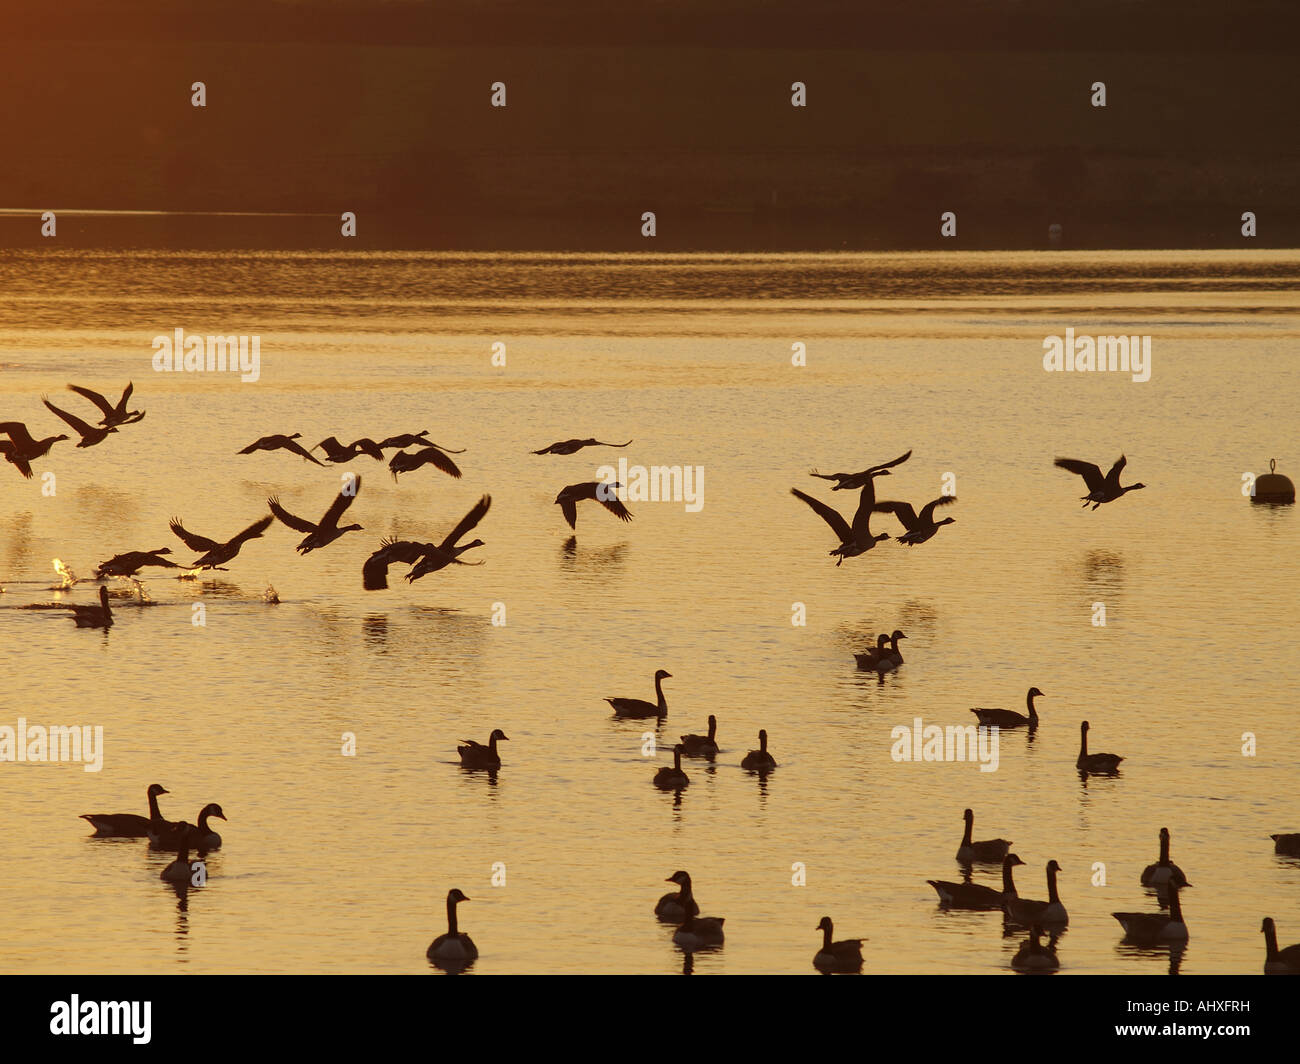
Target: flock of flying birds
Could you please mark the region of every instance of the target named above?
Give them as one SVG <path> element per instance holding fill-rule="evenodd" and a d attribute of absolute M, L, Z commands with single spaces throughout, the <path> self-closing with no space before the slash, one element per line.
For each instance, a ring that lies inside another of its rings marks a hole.
<path fill-rule="evenodd" d="M 1013 868 L 1024 863 L 1003 839 L 972 841 L 973 813 L 966 809 L 964 835 L 956 857 L 965 872 L 962 882 L 928 880 L 945 908 L 1000 909 L 1008 922 L 1031 932 L 1011 962 L 1016 969 L 1050 971 L 1059 968 L 1055 945 L 1069 918 L 1057 892 L 1057 861 L 1046 864 L 1048 900 L 1021 899 L 1013 881 Z M 290 513 L 274 495 L 267 500 L 269 512 L 225 542 L 194 533 L 173 517 L 170 530 L 198 557 L 187 567 L 169 560 L 170 548 L 120 553 L 97 566 L 96 578 L 131 577 L 147 566 L 185 570 L 186 574 L 222 569 L 276 520 L 303 536 L 295 550 L 303 555 L 328 546 L 361 524 L 339 524 L 361 489 L 361 476 L 353 476 L 317 522 Z M 840 541 L 829 553 L 839 565 L 870 550 L 890 535 L 870 530 L 872 514 L 891 513 L 903 527 L 896 540 L 910 547 L 927 542 L 955 518 L 936 519 L 936 511 L 957 501 L 945 494 L 916 509 L 907 502 L 876 499 L 875 481 L 912 457 L 910 451 L 895 459 L 854 473 L 810 474 L 833 483 L 832 491 L 855 490 L 861 494 L 851 522 L 828 504 L 794 487 L 790 491 L 824 520 Z M 329 463 L 344 464 L 364 455 L 383 462 L 386 450 L 395 450 L 387 465 L 395 480 L 428 464 L 458 480 L 463 474 L 450 455 L 464 453 L 431 442 L 426 431 L 342 443 L 331 435 L 309 450 L 298 443 L 301 433 L 263 436 L 237 453 L 284 450 L 320 467 L 318 449 Z M 169 792 L 156 783 L 148 788 L 149 814 L 85 815 L 100 837 L 148 837 L 150 846 L 178 853 L 161 877 L 181 887 L 191 879 L 190 850 L 203 854 L 222 845 L 208 818 L 226 818 L 215 802 L 202 808 L 196 825 L 163 819 L 156 798 Z M 406 564 L 408 583 L 463 561 L 462 554 L 484 545 L 482 539 L 460 542 L 486 517 L 492 498 L 485 494 L 439 543 L 384 539 L 361 567 L 365 590 L 386 589 L 390 565 Z M 1155 889 L 1165 912 L 1114 914 L 1130 942 L 1180 947 L 1188 938 L 1178 893 L 1191 884 L 1169 857 L 1169 831 L 1160 829 L 1160 859 L 1142 873 L 1141 884 Z M 678 925 L 673 940 L 688 952 L 723 944 L 723 918 L 700 916 L 689 874 L 680 870 L 669 878 L 679 889 L 661 898 L 654 911 L 659 918 Z M 116 405 L 88 387 L 67 386 L 96 406 L 102 416 L 95 426 L 43 399 L 44 405 L 79 435 L 78 447 L 91 447 L 146 415 L 127 408 L 134 388 L 129 383 Z M 1119 483 L 1127 459 L 1122 455 L 1105 474 L 1092 463 L 1058 457 L 1055 466 L 1082 477 L 1087 490 L 1082 505 L 1096 509 L 1146 485 Z M 463 968 L 478 956 L 477 946 L 458 926 L 457 905 L 470 899 L 455 888 L 447 896 L 448 932 L 429 945 L 428 958 L 446 969 Z M 0 421 L 0 455 L 30 479 L 32 464 L 68 435 L 35 438 L 23 423 Z M 709 715 L 707 735 L 685 734 L 673 748 L 674 766 L 658 769 L 653 785 L 679 793 L 690 784 L 681 758 L 717 756 L 716 717 Z M 576 529 L 577 502 L 594 500 L 623 522 L 633 517 L 614 493 L 621 485 L 592 481 L 565 486 L 554 499 L 570 528 Z M 825 916 L 817 927 L 824 939 L 812 962 L 821 971 L 854 972 L 862 969 L 861 939 L 832 941 L 833 921 Z M 607 698 L 616 717 L 664 720 L 668 707 L 661 683 L 671 675 L 660 668 L 653 677 L 657 699 Z M 905 633 L 881 633 L 875 646 L 856 655 L 859 668 L 883 675 L 904 664 L 898 643 Z M 1027 715 L 1001 709 L 972 709 L 982 726 L 1036 730 L 1040 722 L 1034 702 L 1043 693 L 1034 686 L 1027 694 Z M 468 739 L 457 750 L 464 768 L 494 772 L 502 766 L 497 744 L 509 738 L 496 728 L 485 745 Z M 1265 918 L 1266 972 L 1300 973 L 1300 944 L 1278 949 L 1273 921 Z M 1077 768 L 1081 774 L 1117 774 L 1122 756 L 1087 751 L 1088 721 L 1083 721 Z M 109 628 L 113 622 L 106 586 L 101 586 L 99 605 L 70 605 L 77 627 Z M 625 447 L 631 444 L 574 438 L 534 450 L 534 455 L 571 455 L 586 447 Z M 764 775 L 777 767 L 761 729 L 758 748 L 742 758 L 741 768 Z M 973 863 L 1001 864 L 1002 890 L 970 881 Z M 1300 834 L 1273 835 L 1277 852 L 1300 855 Z"/>

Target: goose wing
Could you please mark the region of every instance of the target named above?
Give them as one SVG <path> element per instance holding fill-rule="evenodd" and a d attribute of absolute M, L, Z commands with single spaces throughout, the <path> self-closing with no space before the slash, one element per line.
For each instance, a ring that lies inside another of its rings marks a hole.
<path fill-rule="evenodd" d="M 268 505 L 273 516 L 278 519 L 287 526 L 305 534 L 316 532 L 318 526 L 287 511 L 280 505 L 276 496 L 268 498 Z"/>
<path fill-rule="evenodd" d="M 853 531 L 840 513 L 828 505 L 802 492 L 796 488 L 792 488 L 791 493 L 796 497 L 802 500 L 828 524 L 840 539 L 841 543 L 846 543 L 853 539 Z"/>
<path fill-rule="evenodd" d="M 351 482 L 352 492 L 342 489 L 321 520 L 320 527 L 336 527 L 343 514 L 356 498 L 361 488 L 361 477 L 357 475 Z"/>
<path fill-rule="evenodd" d="M 877 504 L 875 509 L 881 512 L 891 513 L 896 516 L 906 529 L 910 530 L 916 528 L 919 523 L 917 515 L 911 504 L 905 502 L 889 501 L 884 501 Z"/>
<path fill-rule="evenodd" d="M 476 526 L 483 519 L 491 505 L 491 496 L 485 494 L 451 531 L 440 544 L 441 549 L 448 550 L 455 546 L 458 540 Z"/>
<path fill-rule="evenodd" d="M 272 514 L 268 514 L 245 529 L 226 544 L 232 546 L 241 545 L 249 539 L 261 537 L 274 519 Z"/>
<path fill-rule="evenodd" d="M 623 448 L 629 446 L 632 441 L 632 439 L 622 444 L 608 443 L 594 440 L 589 442 L 589 445 L 605 446 L 619 448 Z"/>
<path fill-rule="evenodd" d="M 1121 473 L 1126 464 L 1126 456 L 1122 455 L 1111 468 L 1106 477 L 1106 482 L 1113 485 L 1118 486 Z"/>
<path fill-rule="evenodd" d="M 869 473 L 891 468 L 903 463 L 911 457 L 912 452 L 910 449 L 905 454 L 889 462 L 869 467 L 865 472 Z"/>
<path fill-rule="evenodd" d="M 29 479 L 33 476 L 29 460 L 16 451 L 17 444 L 0 444 L 0 454 L 9 462 L 14 465 L 25 478 Z"/>
<path fill-rule="evenodd" d="M 558 501 L 566 521 L 572 529 L 576 530 L 576 505 L 573 499 L 568 498 L 564 498 Z"/>
<path fill-rule="evenodd" d="M 1057 458 L 1054 462 L 1055 466 L 1082 476 L 1090 492 L 1100 490 L 1104 485 L 1104 479 L 1098 466 L 1084 461 L 1061 458 Z"/>
<path fill-rule="evenodd" d="M 91 389 L 68 383 L 67 388 L 89 400 L 97 406 L 107 418 L 117 413 L 117 409 L 101 394 Z M 125 406 L 125 397 L 122 405 Z"/>
<path fill-rule="evenodd" d="M 352 442 L 348 449 L 363 453 L 382 461 L 384 457 L 382 450 L 378 444 L 373 440 L 369 438 L 360 438 Z"/>
<path fill-rule="evenodd" d="M 299 455 L 305 459 L 313 463 L 323 467 L 324 463 L 322 463 L 309 452 L 294 440 L 287 440 L 278 445 L 283 449 L 288 450 Z"/>
<path fill-rule="evenodd" d="M 957 501 L 956 496 L 942 496 L 925 505 L 922 510 L 919 519 L 921 524 L 928 525 L 932 524 L 934 520 L 934 512 L 936 507 L 948 505 Z"/>
<path fill-rule="evenodd" d="M 221 545 L 217 541 L 190 532 L 183 527 L 179 518 L 173 517 L 168 524 L 170 528 L 191 550 L 204 553 L 212 551 Z"/>
<path fill-rule="evenodd" d="M 0 432 L 8 435 L 13 443 L 21 450 L 27 450 L 35 445 L 35 441 L 23 423 L 15 421 L 0 422 Z"/>
<path fill-rule="evenodd" d="M 271 449 L 268 445 L 276 437 L 264 436 L 237 451 L 238 454 L 249 454 L 261 449 Z"/>
<path fill-rule="evenodd" d="M 623 502 L 618 499 L 615 495 L 609 494 L 607 498 L 601 499 L 598 491 L 595 497 L 600 504 L 610 512 L 625 522 L 630 522 L 632 519 L 632 515 Z"/>
<path fill-rule="evenodd" d="M 43 403 L 48 409 L 59 417 L 82 436 L 86 437 L 95 434 L 97 430 L 77 417 L 54 406 L 48 399 L 42 398 Z"/>
<path fill-rule="evenodd" d="M 420 460 L 415 465 L 432 464 L 437 468 L 453 477 L 458 479 L 462 477 L 461 471 L 452 459 L 445 454 L 441 449 L 431 445 L 423 450 L 415 453 L 414 457 Z"/>

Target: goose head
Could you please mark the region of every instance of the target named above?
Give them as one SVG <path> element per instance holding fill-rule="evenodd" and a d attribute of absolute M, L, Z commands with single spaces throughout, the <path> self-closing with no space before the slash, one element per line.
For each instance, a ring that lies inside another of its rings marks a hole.
<path fill-rule="evenodd" d="M 664 881 L 673 883 L 684 889 L 688 889 L 691 884 L 691 878 L 687 872 L 678 870 Z"/>
<path fill-rule="evenodd" d="M 220 805 L 216 803 L 210 803 L 201 810 L 200 817 L 200 821 L 206 817 L 215 817 L 223 820 L 227 819 Z"/>
<path fill-rule="evenodd" d="M 949 516 L 935 522 L 936 527 L 948 524 L 955 523 L 955 518 Z"/>
<path fill-rule="evenodd" d="M 1274 920 L 1270 917 L 1265 917 L 1262 921 L 1260 932 L 1274 937 L 1276 933 Z"/>
<path fill-rule="evenodd" d="M 890 639 L 895 642 L 898 640 L 907 638 L 905 634 L 900 630 L 894 630 L 891 634 Z"/>
<path fill-rule="evenodd" d="M 768 736 L 765 729 L 760 729 L 759 733 L 760 749 L 766 750 Z"/>
<path fill-rule="evenodd" d="M 1046 867 L 1047 874 L 1053 874 L 1061 872 L 1062 870 L 1057 861 L 1053 859 L 1049 861 Z"/>
<path fill-rule="evenodd" d="M 447 900 L 449 904 L 457 904 L 471 900 L 458 888 L 453 888 L 448 892 Z"/>
<path fill-rule="evenodd" d="M 355 523 L 339 528 L 340 534 L 352 531 L 359 531 L 365 529 L 360 524 Z"/>
<path fill-rule="evenodd" d="M 1009 854 L 1003 858 L 1003 862 L 1004 868 L 1024 865 L 1025 863 L 1017 854 Z"/>
<path fill-rule="evenodd" d="M 673 675 L 662 669 L 656 671 L 654 678 L 656 682 L 666 678 L 670 678 Z"/>
<path fill-rule="evenodd" d="M 457 553 L 462 553 L 470 549 L 477 547 L 484 546 L 484 541 L 477 538 L 457 548 L 456 547 Z"/>
<path fill-rule="evenodd" d="M 973 810 L 967 807 L 964 811 L 963 816 L 964 820 L 970 825 L 973 821 Z"/>
<path fill-rule="evenodd" d="M 51 442 L 67 441 L 71 438 L 69 436 L 62 434 L 51 437 Z"/>
<path fill-rule="evenodd" d="M 1081 732 L 1085 737 L 1090 727 L 1089 722 L 1085 720 L 1086 721 L 1081 722 Z"/>
<path fill-rule="evenodd" d="M 101 607 L 106 610 L 109 608 L 108 595 L 108 590 L 106 585 L 101 585 L 99 596 Z"/>
<path fill-rule="evenodd" d="M 833 922 L 829 916 L 823 916 L 817 926 L 816 930 L 824 931 L 833 935 Z"/>
<path fill-rule="evenodd" d="M 1043 692 L 1035 686 L 1030 688 L 1028 692 L 1028 697 L 1045 697 Z"/>
<path fill-rule="evenodd" d="M 158 784 L 153 784 L 148 787 L 147 796 L 151 798 L 170 793 L 165 788 Z"/>
<path fill-rule="evenodd" d="M 1139 482 L 1128 486 L 1123 490 L 1127 491 L 1142 489 L 1147 486 L 1143 483 Z"/>
<path fill-rule="evenodd" d="M 502 740 L 508 741 L 508 737 L 500 728 L 494 729 L 489 738 L 490 743 L 491 742 Z"/>

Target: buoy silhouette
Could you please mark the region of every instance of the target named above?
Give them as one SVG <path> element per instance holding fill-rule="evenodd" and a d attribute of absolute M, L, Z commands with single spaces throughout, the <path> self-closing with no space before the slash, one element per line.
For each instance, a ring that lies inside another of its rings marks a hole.
<path fill-rule="evenodd" d="M 1275 473 L 1277 459 L 1270 459 L 1270 473 L 1259 476 L 1256 481 L 1254 493 L 1251 497 L 1253 503 L 1295 503 L 1295 487 L 1291 480 L 1284 475 Z"/>

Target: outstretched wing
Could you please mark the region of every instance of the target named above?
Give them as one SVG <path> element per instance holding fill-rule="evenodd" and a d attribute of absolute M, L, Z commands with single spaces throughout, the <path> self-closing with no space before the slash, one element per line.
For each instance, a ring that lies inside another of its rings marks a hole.
<path fill-rule="evenodd" d="M 841 514 L 828 505 L 802 492 L 796 488 L 792 488 L 791 493 L 803 501 L 819 515 L 832 529 L 840 539 L 841 543 L 849 543 L 853 538 L 853 531 Z"/>
<path fill-rule="evenodd" d="M 318 526 L 287 511 L 280 505 L 276 496 L 268 498 L 268 505 L 272 514 L 287 526 L 305 534 L 316 532 Z"/>
<path fill-rule="evenodd" d="M 462 473 L 453 460 L 435 446 L 431 446 L 423 450 L 415 453 L 414 457 L 419 459 L 419 464 L 433 464 L 437 468 L 453 477 L 458 479 L 462 477 Z"/>
<path fill-rule="evenodd" d="M 443 540 L 439 547 L 443 550 L 448 550 L 455 546 L 458 540 L 476 526 L 487 513 L 491 503 L 491 495 L 484 495 Z"/>
<path fill-rule="evenodd" d="M 107 418 L 115 413 L 115 409 L 103 395 L 85 387 L 68 384 L 67 388 L 89 400 L 97 406 Z"/>
<path fill-rule="evenodd" d="M 906 461 L 911 457 L 912 452 L 910 449 L 905 454 L 889 462 L 870 467 L 865 472 L 874 472 L 894 467 Z"/>
<path fill-rule="evenodd" d="M 321 520 L 321 525 L 325 527 L 337 526 L 338 521 L 360 492 L 362 478 L 358 474 L 351 483 L 352 490 L 349 494 L 346 490 L 341 491 Z"/>
<path fill-rule="evenodd" d="M 24 423 L 13 421 L 0 422 L 0 433 L 7 434 L 20 450 L 26 450 L 34 446 L 35 442 Z"/>
<path fill-rule="evenodd" d="M 230 546 L 241 544 L 250 539 L 260 537 L 273 521 L 273 516 L 268 514 L 241 532 L 229 542 Z"/>
<path fill-rule="evenodd" d="M 294 440 L 289 440 L 281 445 L 282 449 L 286 449 L 298 454 L 305 459 L 321 467 L 325 466 L 309 452 Z"/>
<path fill-rule="evenodd" d="M 1106 477 L 1107 482 L 1118 485 L 1121 473 L 1126 464 L 1126 456 L 1122 455 L 1111 468 Z"/>
<path fill-rule="evenodd" d="M 97 432 L 89 424 L 51 404 L 48 399 L 42 398 L 44 405 L 83 437 L 89 436 Z"/>
<path fill-rule="evenodd" d="M 876 511 L 891 513 L 896 516 L 906 529 L 910 530 L 916 527 L 918 523 L 917 515 L 910 503 L 895 501 L 883 501 L 875 505 Z"/>
<path fill-rule="evenodd" d="M 932 523 L 934 518 L 934 511 L 936 507 L 948 505 L 957 501 L 957 496 L 941 496 L 941 497 L 931 501 L 922 509 L 920 517 L 920 522 L 927 525 Z"/>
<path fill-rule="evenodd" d="M 190 532 L 184 528 L 178 518 L 172 517 L 169 523 L 170 528 L 192 551 L 205 553 L 216 549 L 220 544 L 216 541 Z"/>
<path fill-rule="evenodd" d="M 360 438 L 352 442 L 349 449 L 363 453 L 382 461 L 384 457 L 381 447 L 373 440 L 369 438 Z"/>
<path fill-rule="evenodd" d="M 576 530 L 576 504 L 574 500 L 569 498 L 565 498 L 560 500 L 561 509 L 566 521 L 572 529 Z"/>
<path fill-rule="evenodd" d="M 1104 479 L 1098 466 L 1082 461 L 1062 458 L 1058 458 L 1054 461 L 1054 465 L 1083 477 L 1090 492 L 1101 489 L 1104 484 Z"/>
<path fill-rule="evenodd" d="M 610 492 L 607 498 L 601 499 L 599 490 L 595 496 L 596 500 L 610 512 L 626 522 L 632 521 L 632 515 L 623 502 Z"/>

